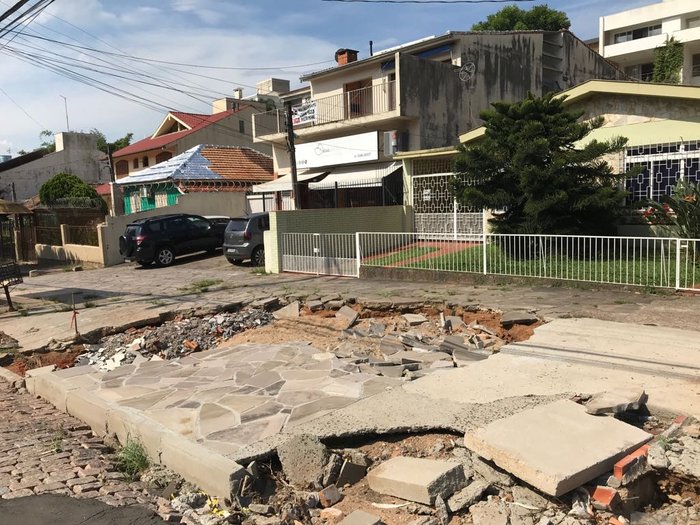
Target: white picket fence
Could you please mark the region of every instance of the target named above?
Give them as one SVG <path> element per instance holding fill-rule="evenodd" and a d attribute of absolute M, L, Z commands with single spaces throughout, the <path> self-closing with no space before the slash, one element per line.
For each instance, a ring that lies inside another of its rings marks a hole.
<path fill-rule="evenodd" d="M 481 234 L 477 235 L 431 234 L 427 239 L 424 233 L 384 233 L 362 232 L 354 234 L 321 234 L 291 233 L 282 235 L 282 271 L 359 277 L 360 267 L 398 268 L 563 280 L 700 291 L 700 239 L 594 236 Z"/>

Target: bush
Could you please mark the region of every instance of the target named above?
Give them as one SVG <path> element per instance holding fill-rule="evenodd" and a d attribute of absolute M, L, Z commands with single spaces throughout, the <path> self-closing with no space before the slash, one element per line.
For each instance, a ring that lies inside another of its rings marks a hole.
<path fill-rule="evenodd" d="M 83 181 L 78 177 L 69 173 L 59 173 L 42 185 L 39 191 L 40 202 L 48 207 L 59 203 L 77 207 L 85 207 L 85 201 L 93 203 L 95 207 L 99 207 L 106 212 L 106 205 L 93 187 Z"/>
<path fill-rule="evenodd" d="M 143 445 L 139 442 L 127 437 L 127 442 L 121 449 L 118 454 L 117 463 L 119 470 L 133 480 L 137 478 L 140 473 L 147 469 L 149 465 L 149 461 Z"/>

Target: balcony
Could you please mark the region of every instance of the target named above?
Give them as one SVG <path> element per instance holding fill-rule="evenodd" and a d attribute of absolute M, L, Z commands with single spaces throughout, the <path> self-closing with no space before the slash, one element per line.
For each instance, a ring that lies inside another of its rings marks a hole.
<path fill-rule="evenodd" d="M 315 99 L 307 103 L 292 107 L 292 117 L 294 130 L 301 130 L 327 124 L 349 121 L 364 123 L 374 117 L 394 112 L 397 108 L 396 81 L 391 81 L 385 83 L 349 91 L 339 94 Z M 254 136 L 257 139 L 269 137 L 286 132 L 285 119 L 285 110 L 278 109 L 253 116 Z"/>

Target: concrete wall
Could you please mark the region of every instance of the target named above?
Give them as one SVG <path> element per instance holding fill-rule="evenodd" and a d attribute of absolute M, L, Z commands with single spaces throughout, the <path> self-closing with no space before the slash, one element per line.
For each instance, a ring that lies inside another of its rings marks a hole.
<path fill-rule="evenodd" d="M 14 182 L 17 200 L 22 201 L 37 195 L 41 186 L 56 174 L 63 172 L 72 173 L 88 183 L 102 183 L 110 181 L 110 174 L 106 163 L 99 160 L 106 156 L 96 148 L 96 137 L 91 134 L 68 132 L 56 134 L 56 151 L 38 159 L 0 173 L 0 187 L 5 187 Z"/>
<path fill-rule="evenodd" d="M 247 209 L 247 202 L 245 194 L 241 192 L 203 193 L 187 193 L 181 196 L 177 205 L 132 214 L 125 216 L 106 217 L 106 222 L 103 240 L 105 255 L 104 266 L 110 266 L 122 263 L 124 259 L 119 252 L 119 238 L 124 232 L 127 225 L 138 219 L 173 213 L 186 213 L 212 216 L 216 215 L 233 217 L 246 215 Z"/>
<path fill-rule="evenodd" d="M 270 213 L 270 230 L 265 235 L 266 271 L 278 274 L 281 270 L 281 254 L 279 249 L 282 233 L 345 233 L 368 232 L 413 232 L 413 215 L 411 206 L 391 206 L 389 207 L 376 207 L 283 211 Z"/>
<path fill-rule="evenodd" d="M 585 110 L 583 118 L 587 120 L 599 116 L 603 116 L 605 120 L 605 126 L 618 126 L 663 120 L 678 120 L 683 121 L 696 119 L 700 121 L 700 100 L 686 100 L 680 101 L 676 98 L 666 97 L 654 97 L 601 94 L 595 94 L 579 102 L 572 103 L 569 107 L 573 110 Z M 677 140 L 673 138 L 669 140 Z"/>

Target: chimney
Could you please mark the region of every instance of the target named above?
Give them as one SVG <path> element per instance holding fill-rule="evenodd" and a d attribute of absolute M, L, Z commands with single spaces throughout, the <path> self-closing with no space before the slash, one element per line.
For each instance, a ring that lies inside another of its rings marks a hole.
<path fill-rule="evenodd" d="M 241 88 L 237 88 L 233 90 L 233 98 L 239 100 L 243 98 L 243 89 Z"/>
<path fill-rule="evenodd" d="M 358 57 L 358 51 L 356 50 L 342 48 L 337 50 L 335 54 L 335 59 L 338 66 L 341 66 L 353 62 L 357 61 Z"/>

